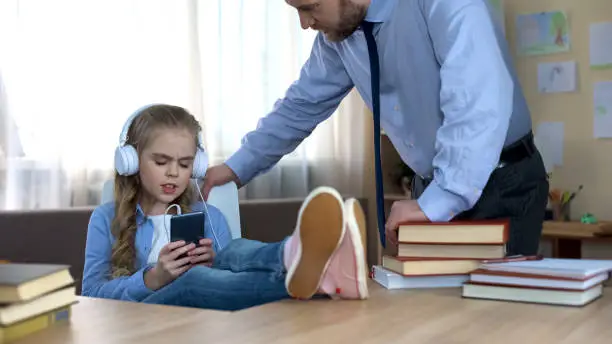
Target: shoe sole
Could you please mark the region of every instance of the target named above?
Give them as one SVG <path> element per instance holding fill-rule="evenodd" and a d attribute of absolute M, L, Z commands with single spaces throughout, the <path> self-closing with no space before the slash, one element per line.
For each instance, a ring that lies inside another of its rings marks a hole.
<path fill-rule="evenodd" d="M 350 235 L 353 246 L 357 280 L 356 284 L 360 299 L 366 299 L 369 295 L 367 281 L 367 264 L 365 256 L 365 248 L 366 220 L 364 211 L 360 204 L 356 199 L 352 198 L 345 203 L 345 209 L 348 213 L 346 217 L 347 225 L 349 232 L 345 235 Z"/>
<path fill-rule="evenodd" d="M 303 203 L 298 216 L 298 221 L 296 229 L 300 238 L 297 250 L 296 258 L 287 273 L 286 288 L 288 292 L 292 297 L 300 299 L 309 299 L 317 292 L 334 253 L 341 243 L 345 233 L 344 218 L 344 204 L 342 198 L 336 190 L 326 187 L 319 187 L 312 191 Z"/>

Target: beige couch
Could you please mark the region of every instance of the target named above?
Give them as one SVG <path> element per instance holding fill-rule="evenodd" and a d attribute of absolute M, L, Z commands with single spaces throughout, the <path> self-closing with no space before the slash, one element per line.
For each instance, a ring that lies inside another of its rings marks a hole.
<path fill-rule="evenodd" d="M 18 262 L 36 262 L 70 264 L 71 272 L 76 280 L 79 294 L 84 261 L 84 253 L 87 225 L 93 208 L 74 208 L 72 209 L 0 212 L 0 260 L 6 260 Z M 280 199 L 278 200 L 246 201 L 240 203 L 240 209 L 242 237 L 267 242 L 278 241 L 292 233 L 302 199 Z M 367 202 L 361 201 L 367 214 Z"/>

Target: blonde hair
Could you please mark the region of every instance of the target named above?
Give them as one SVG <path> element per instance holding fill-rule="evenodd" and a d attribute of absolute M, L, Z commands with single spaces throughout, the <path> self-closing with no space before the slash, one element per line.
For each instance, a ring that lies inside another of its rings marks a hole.
<path fill-rule="evenodd" d="M 113 278 L 132 275 L 136 269 L 136 257 L 135 240 L 137 229 L 137 219 L 136 215 L 141 189 L 139 174 L 124 176 L 115 173 L 114 192 L 115 214 L 111 224 L 111 232 L 115 239 L 115 243 L 112 249 L 111 258 L 111 274 Z M 161 104 L 163 105 L 153 105 L 143 109 L 134 119 L 128 130 L 128 136 L 127 143 L 135 147 L 139 157 L 143 149 L 149 144 L 155 131 L 159 129 L 186 129 L 193 135 L 194 141 L 198 145 L 198 134 L 201 128 L 197 120 L 187 111 L 181 107 Z M 171 203 L 179 205 L 183 213 L 189 212 L 191 203 L 194 197 L 193 189 L 189 187 Z"/>

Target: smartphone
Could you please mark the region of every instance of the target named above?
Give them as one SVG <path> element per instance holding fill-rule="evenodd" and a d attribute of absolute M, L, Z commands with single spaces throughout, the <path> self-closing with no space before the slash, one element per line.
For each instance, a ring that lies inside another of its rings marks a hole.
<path fill-rule="evenodd" d="M 202 212 L 195 212 L 186 214 L 176 215 L 171 218 L 171 242 L 180 241 L 185 241 L 186 244 L 194 243 L 196 247 L 199 246 L 199 240 L 204 237 L 205 223 L 205 214 Z M 178 259 L 185 257 L 187 255 L 181 255 Z"/>

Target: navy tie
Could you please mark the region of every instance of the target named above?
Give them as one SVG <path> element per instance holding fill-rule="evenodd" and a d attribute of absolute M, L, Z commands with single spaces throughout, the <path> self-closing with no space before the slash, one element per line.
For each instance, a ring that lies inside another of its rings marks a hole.
<path fill-rule="evenodd" d="M 382 172 L 380 152 L 380 135 L 381 131 L 380 124 L 380 98 L 379 61 L 376 43 L 373 34 L 373 29 L 374 23 L 365 21 L 362 24 L 367 44 L 370 63 L 371 81 L 371 86 L 374 126 L 374 139 L 375 161 L 376 192 L 377 208 L 377 214 L 378 226 L 382 248 L 386 247 L 385 223 L 384 202 L 382 178 Z"/>

